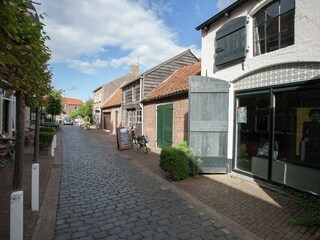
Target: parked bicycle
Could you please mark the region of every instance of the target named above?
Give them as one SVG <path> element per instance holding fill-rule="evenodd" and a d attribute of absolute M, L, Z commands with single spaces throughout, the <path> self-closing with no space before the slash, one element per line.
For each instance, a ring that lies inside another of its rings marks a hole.
<path fill-rule="evenodd" d="M 0 152 L 0 168 L 1 170 L 6 169 L 9 165 L 11 161 L 12 163 L 15 159 L 15 145 L 10 141 L 4 145 L 2 145 L 3 147 Z"/>
<path fill-rule="evenodd" d="M 134 147 L 138 152 L 141 148 L 146 155 L 148 152 L 148 148 L 147 144 L 149 141 L 148 137 L 145 135 L 137 135 L 134 127 L 130 127 L 132 128 L 128 131 L 131 132 L 132 132 L 132 136 L 134 145 Z"/>

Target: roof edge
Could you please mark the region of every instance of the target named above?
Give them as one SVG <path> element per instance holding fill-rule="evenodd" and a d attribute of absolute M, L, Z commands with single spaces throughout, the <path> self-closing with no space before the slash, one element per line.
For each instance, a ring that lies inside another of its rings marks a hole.
<path fill-rule="evenodd" d="M 196 30 L 200 30 L 209 25 L 213 23 L 219 19 L 223 17 L 229 12 L 230 12 L 243 4 L 249 0 L 238 0 L 229 6 L 212 17 L 195 28 Z"/>
<path fill-rule="evenodd" d="M 157 100 L 166 98 L 171 97 L 178 96 L 182 94 L 188 93 L 189 90 L 181 90 L 179 91 L 178 91 L 171 93 L 163 95 L 148 99 L 144 99 L 140 102 L 143 103 L 145 103 L 155 101 Z"/>
<path fill-rule="evenodd" d="M 194 55 L 190 49 L 188 49 L 179 54 L 167 60 L 152 68 L 140 75 L 145 75 L 159 68 L 176 59 L 182 56 L 188 52 L 192 54 L 196 60 L 197 58 L 198 62 L 200 60 Z"/>

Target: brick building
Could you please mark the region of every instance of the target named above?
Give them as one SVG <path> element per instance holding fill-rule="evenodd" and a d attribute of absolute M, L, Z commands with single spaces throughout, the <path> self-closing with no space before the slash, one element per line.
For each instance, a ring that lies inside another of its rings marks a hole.
<path fill-rule="evenodd" d="M 201 66 L 200 62 L 183 67 L 175 72 L 156 88 L 146 95 L 142 101 L 143 105 L 144 132 L 149 138 L 149 146 L 162 148 L 167 146 L 176 145 L 188 139 L 188 99 L 189 77 L 195 75 L 199 75 Z"/>
<path fill-rule="evenodd" d="M 64 116 L 70 117 L 71 112 L 75 111 L 78 107 L 82 106 L 83 104 L 82 100 L 78 99 L 71 98 L 67 98 L 65 97 L 62 102 L 62 106 L 64 114 Z"/>

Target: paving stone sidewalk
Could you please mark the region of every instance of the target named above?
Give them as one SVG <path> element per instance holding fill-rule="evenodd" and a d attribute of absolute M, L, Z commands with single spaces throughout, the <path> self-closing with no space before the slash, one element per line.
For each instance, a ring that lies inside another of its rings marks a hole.
<path fill-rule="evenodd" d="M 236 174 L 213 174 L 209 175 L 200 175 L 198 179 L 190 178 L 182 181 L 174 182 L 169 182 L 185 194 L 198 201 L 216 213 L 216 217 L 226 224 L 232 222 L 239 225 L 244 229 L 263 239 L 320 239 L 320 227 L 315 227 L 309 228 L 290 224 L 289 220 L 296 216 L 303 214 L 304 210 L 297 206 L 291 197 L 286 194 L 280 189 L 260 181 L 256 181 Z M 136 152 L 132 150 L 125 150 L 120 153 L 133 162 L 142 166 L 163 179 L 167 179 L 167 175 L 159 166 L 159 150 L 152 149 L 153 151 L 146 155 L 142 152 Z M 87 132 L 106 145 L 114 144 L 116 150 L 116 137 L 102 130 L 91 130 Z"/>
<path fill-rule="evenodd" d="M 99 138 L 82 129 L 73 127 L 63 127 L 62 132 L 62 143 L 63 147 L 62 160 L 62 170 L 54 240 L 65 239 L 240 239 L 232 233 L 233 232 L 185 199 L 171 190 L 166 183 L 158 180 L 139 168 L 131 161 L 122 155 L 114 148 L 114 144 L 102 144 Z"/>

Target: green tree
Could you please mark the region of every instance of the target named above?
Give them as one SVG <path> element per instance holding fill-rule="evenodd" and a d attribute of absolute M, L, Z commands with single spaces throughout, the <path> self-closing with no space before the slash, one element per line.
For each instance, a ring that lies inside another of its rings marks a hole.
<path fill-rule="evenodd" d="M 53 117 L 60 114 L 62 111 L 62 91 L 60 90 L 53 89 L 50 93 L 47 98 L 47 102 L 44 109 L 47 114 L 51 114 L 52 118 L 51 119 L 53 122 Z"/>
<path fill-rule="evenodd" d="M 4 89 L 10 94 L 15 94 L 16 98 L 16 120 L 17 124 L 16 129 L 16 153 L 14 170 L 13 185 L 13 190 L 21 189 L 22 185 L 23 158 L 24 144 L 24 130 L 25 132 L 24 120 L 25 106 L 40 106 L 42 97 L 49 93 L 51 86 L 51 80 L 52 74 L 48 64 L 50 57 L 50 52 L 44 43 L 49 38 L 43 30 L 43 24 L 34 20 L 27 11 L 27 7 L 31 4 L 23 0 L 0 0 L 0 88 Z"/>
<path fill-rule="evenodd" d="M 87 117 L 91 118 L 93 113 L 93 101 L 94 100 L 90 99 L 86 101 L 84 105 L 80 106 L 77 110 L 72 112 L 71 115 L 73 117 L 79 116 L 83 117 Z"/>

